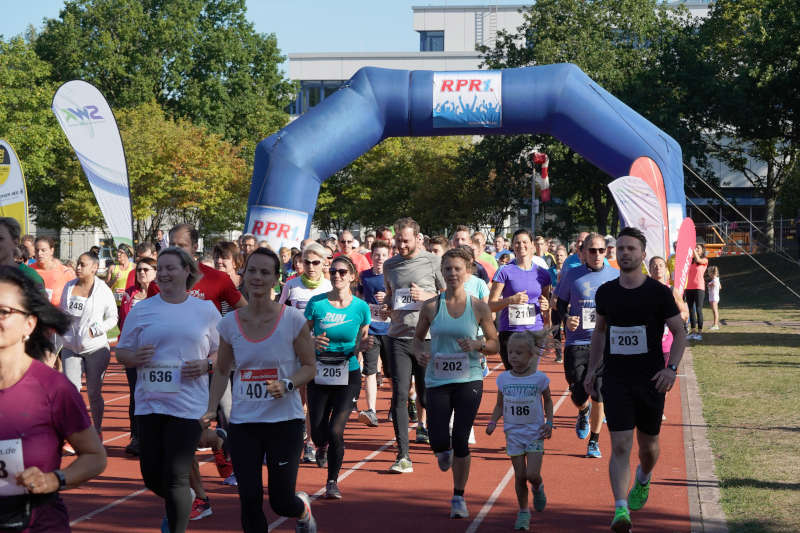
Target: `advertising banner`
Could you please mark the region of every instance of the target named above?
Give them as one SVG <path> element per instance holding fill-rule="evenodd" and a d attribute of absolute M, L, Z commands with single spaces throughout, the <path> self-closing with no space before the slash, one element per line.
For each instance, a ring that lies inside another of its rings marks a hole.
<path fill-rule="evenodd" d="M 433 128 L 481 127 L 490 128 L 501 128 L 502 106 L 502 73 L 498 71 L 474 72 L 433 72 Z"/>
<path fill-rule="evenodd" d="M 688 271 L 693 255 L 693 251 L 696 245 L 696 231 L 693 219 L 686 217 L 682 223 L 679 230 L 675 254 L 673 290 L 680 296 L 682 296 L 688 281 Z"/>
<path fill-rule="evenodd" d="M 110 107 L 101 93 L 92 85 L 81 80 L 72 80 L 62 85 L 53 97 L 52 110 L 75 152 L 88 179 L 102 213 L 116 245 L 123 244 L 133 245 L 132 212 L 127 167 L 122 143 L 117 124 Z"/>
<path fill-rule="evenodd" d="M 18 221 L 23 235 L 28 233 L 28 221 L 27 194 L 25 182 L 19 159 L 10 144 L 4 140 L 0 140 L 0 216 L 13 218 Z"/>
<path fill-rule="evenodd" d="M 275 251 L 279 250 L 282 246 L 299 248 L 305 234 L 309 221 L 308 213 L 270 206 L 263 206 L 255 205 L 250 207 L 245 232 L 255 235 L 257 241 L 266 240 Z"/>
<path fill-rule="evenodd" d="M 662 202 L 648 183 L 637 177 L 625 176 L 611 182 L 609 188 L 617 205 L 623 227 L 635 227 L 643 232 L 647 240 L 646 255 L 645 261 L 654 256 L 659 256 L 666 259 L 665 238 L 665 222 L 662 215 Z"/>

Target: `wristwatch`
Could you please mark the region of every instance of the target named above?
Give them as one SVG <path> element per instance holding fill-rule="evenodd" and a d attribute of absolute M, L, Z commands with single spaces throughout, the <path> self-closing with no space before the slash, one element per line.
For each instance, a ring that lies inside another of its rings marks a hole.
<path fill-rule="evenodd" d="M 666 367 L 672 370 L 677 374 L 677 365 L 671 364 L 670 364 Z"/>
<path fill-rule="evenodd" d="M 66 488 L 66 479 L 64 474 L 62 470 L 57 469 L 52 472 L 57 478 L 59 483 L 58 491 L 62 490 Z"/>
<path fill-rule="evenodd" d="M 280 381 L 284 384 L 287 392 L 291 392 L 295 390 L 295 386 L 293 382 L 289 379 L 281 379 Z"/>

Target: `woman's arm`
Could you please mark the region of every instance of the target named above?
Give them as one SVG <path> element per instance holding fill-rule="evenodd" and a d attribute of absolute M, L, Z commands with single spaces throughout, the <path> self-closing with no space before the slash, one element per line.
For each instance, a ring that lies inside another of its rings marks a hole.
<path fill-rule="evenodd" d="M 473 301 L 473 308 L 476 312 L 479 324 L 484 333 L 484 344 L 480 352 L 487 355 L 498 353 L 500 349 L 498 332 L 497 332 L 489 305 L 484 302 L 478 301 Z"/>
<path fill-rule="evenodd" d="M 105 334 L 116 326 L 118 322 L 118 311 L 113 293 L 109 291 L 104 291 L 101 297 L 103 305 L 103 314 L 99 322 L 101 331 L 100 334 L 104 335 Z"/>
<path fill-rule="evenodd" d="M 207 427 L 211 420 L 215 419 L 218 406 L 227 386 L 234 359 L 232 347 L 227 341 L 221 339 L 217 353 L 216 367 L 213 373 L 207 411 L 200 420 L 203 427 Z"/>
<path fill-rule="evenodd" d="M 497 312 L 511 305 L 527 303 L 528 299 L 527 294 L 523 291 L 510 296 L 506 298 L 500 298 L 505 284 L 498 282 L 493 282 L 489 296 L 489 304 L 490 308 L 493 312 Z"/>
<path fill-rule="evenodd" d="M 311 381 L 316 376 L 316 357 L 315 353 L 314 340 L 307 325 L 302 328 L 300 332 L 293 342 L 295 352 L 301 364 L 301 368 L 293 374 L 290 378 L 297 388 Z"/>
<path fill-rule="evenodd" d="M 552 436 L 553 422 L 554 410 L 551 392 L 548 384 L 548 386 L 542 393 L 543 402 L 546 420 L 545 425 L 545 431 L 544 438 L 549 438 Z"/>

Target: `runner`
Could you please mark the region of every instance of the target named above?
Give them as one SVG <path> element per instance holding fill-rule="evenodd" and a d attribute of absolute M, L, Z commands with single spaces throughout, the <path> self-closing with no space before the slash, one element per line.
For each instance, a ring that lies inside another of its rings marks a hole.
<path fill-rule="evenodd" d="M 369 328 L 369 334 L 372 340 L 369 344 L 369 349 L 363 352 L 363 372 L 366 383 L 366 395 L 367 409 L 359 412 L 359 421 L 371 427 L 378 427 L 376 408 L 378 382 L 377 377 L 379 360 L 385 373 L 389 367 L 388 358 L 388 342 L 389 320 L 383 318 L 380 310 L 385 300 L 386 293 L 383 270 L 384 264 L 389 256 L 390 244 L 385 241 L 373 241 L 371 255 L 373 262 L 372 268 L 360 273 L 358 291 L 359 295 L 369 306 L 371 314 L 371 320 Z"/>
<path fill-rule="evenodd" d="M 604 263 L 605 253 L 605 239 L 597 233 L 590 233 L 582 242 L 582 255 L 586 260 L 585 264 L 574 268 L 566 272 L 559 283 L 557 294 L 558 299 L 557 308 L 560 315 L 566 317 L 566 337 L 564 359 L 564 373 L 570 389 L 572 403 L 579 409 L 575 427 L 577 437 L 582 440 L 589 436 L 586 455 L 590 458 L 601 458 L 602 454 L 599 447 L 599 434 L 603 425 L 603 417 L 602 378 L 598 377 L 595 392 L 590 399 L 583 386 L 589 362 L 590 343 L 596 320 L 595 294 L 599 286 L 619 277 L 619 271 Z"/>
<path fill-rule="evenodd" d="M 395 222 L 395 243 L 399 253 L 384 262 L 384 275 L 386 287 L 385 311 L 391 311 L 391 323 L 389 331 L 389 357 L 392 386 L 391 413 L 398 450 L 397 459 L 389 471 L 396 473 L 413 473 L 413 466 L 409 454 L 408 433 L 409 415 L 408 411 L 409 391 L 412 376 L 414 376 L 418 402 L 418 422 L 416 439 L 420 444 L 429 442 L 425 426 L 425 369 L 418 364 L 414 356 L 413 338 L 420 310 L 424 301 L 434 297 L 444 286 L 439 257 L 417 246 L 418 225 L 412 218 L 401 218 Z"/>
<path fill-rule="evenodd" d="M 103 379 L 110 360 L 110 348 L 107 333 L 118 324 L 118 314 L 115 298 L 108 286 L 96 278 L 98 259 L 93 254 L 85 253 L 78 257 L 76 268 L 78 277 L 65 285 L 61 299 L 61 310 L 72 318 L 69 329 L 62 335 L 63 347 L 61 354 L 64 373 L 80 393 L 81 388 L 82 374 L 86 376 L 87 392 L 94 426 L 102 440 L 102 423 L 104 411 L 102 392 Z"/>
<path fill-rule="evenodd" d="M 615 514 L 610 528 L 618 533 L 631 531 L 630 510 L 637 510 L 643 507 L 648 498 L 651 475 L 659 455 L 659 435 L 666 392 L 672 388 L 686 343 L 685 330 L 671 291 L 659 282 L 647 277 L 641 270 L 646 248 L 646 238 L 637 228 L 627 227 L 617 237 L 617 257 L 621 272 L 618 279 L 604 284 L 595 292 L 596 322 L 592 337 L 590 361 L 584 384 L 588 395 L 602 394 L 612 446 L 612 455 L 609 465 L 610 480 L 615 502 Z M 639 464 L 632 489 L 626 494 L 630 480 L 630 455 L 635 427 L 639 452 Z M 664 366 L 661 341 L 665 322 L 674 336 L 667 367 Z M 600 391 L 596 391 L 595 380 L 601 367 L 603 380 Z"/>
<path fill-rule="evenodd" d="M 148 241 L 143 241 L 137 245 L 135 249 L 136 259 L 136 265 L 142 258 L 151 258 L 155 261 L 157 257 L 158 250 L 154 244 Z M 135 267 L 129 273 L 126 282 L 126 290 L 135 285 L 137 279 Z M 120 323 L 120 329 L 122 327 Z"/>
<path fill-rule="evenodd" d="M 501 235 L 497 235 L 494 240 L 495 252 L 495 258 L 498 262 L 498 267 L 500 259 L 503 254 L 508 254 L 509 256 L 513 253 L 507 248 L 507 242 L 505 238 Z"/>
<path fill-rule="evenodd" d="M 235 474 L 238 480 L 242 530 L 248 533 L 269 531 L 263 508 L 263 494 L 262 463 L 266 455 L 268 474 L 268 491 L 270 506 L 278 515 L 298 518 L 296 531 L 312 533 L 316 531 L 316 523 L 311 512 L 309 496 L 302 492 L 294 493 L 303 443 L 304 411 L 297 389 L 312 378 L 315 371 L 313 342 L 302 311 L 271 301 L 272 288 L 278 283 L 280 265 L 278 257 L 270 250 L 259 248 L 250 254 L 245 263 L 243 280 L 250 299 L 249 305 L 225 316 L 219 323 L 220 347 L 207 410 L 200 423 L 206 427 L 217 415 L 219 402 L 228 384 L 230 372 L 236 368 L 233 380 L 233 403 L 230 422 L 231 450 Z"/>
<path fill-rule="evenodd" d="M 469 516 L 464 496 L 471 461 L 468 441 L 470 432 L 481 402 L 483 387 L 482 354 L 496 354 L 499 346 L 491 312 L 487 304 L 465 291 L 465 284 L 472 276 L 472 254 L 460 247 L 447 251 L 442 258 L 442 271 L 446 284 L 446 291 L 425 302 L 420 313 L 414 339 L 414 349 L 417 362 L 425 368 L 425 384 L 431 447 L 438 459 L 439 468 L 446 472 L 452 465 L 454 485 L 450 518 L 465 518 Z M 454 419 L 451 437 L 450 423 L 451 415 Z"/>
<path fill-rule="evenodd" d="M 567 257 L 562 268 L 562 271 L 567 271 L 572 268 L 580 265 L 584 263 L 584 259 L 581 253 L 581 246 L 585 238 L 589 233 L 584 231 L 577 234 L 574 243 L 573 253 Z"/>
<path fill-rule="evenodd" d="M 60 301 L 64 286 L 67 282 L 75 278 L 75 274 L 72 269 L 62 264 L 58 259 L 54 258 L 54 249 L 55 243 L 52 237 L 48 236 L 38 236 L 35 241 L 36 261 L 31 267 L 43 278 L 45 290 L 51 302 L 54 306 L 59 307 Z"/>
<path fill-rule="evenodd" d="M 538 234 L 535 238 L 534 243 L 535 257 L 541 258 L 544 263 L 544 268 L 549 269 L 555 266 L 555 259 L 553 255 L 549 253 L 547 244 L 545 238 Z"/>
<path fill-rule="evenodd" d="M 498 420 L 503 416 L 506 439 L 506 452 L 510 456 L 515 475 L 515 487 L 519 508 L 514 530 L 529 530 L 531 517 L 527 486 L 530 482 L 534 495 L 534 509 L 539 512 L 545 510 L 546 500 L 541 474 L 541 468 L 544 451 L 543 440 L 552 437 L 554 410 L 548 377 L 538 370 L 539 359 L 546 346 L 548 336 L 546 330 L 514 332 L 509 340 L 509 356 L 511 367 L 497 377 L 497 401 L 486 429 L 487 434 L 491 435 L 494 431 Z"/>
<path fill-rule="evenodd" d="M 122 297 L 127 286 L 129 275 L 134 271 L 135 267 L 131 259 L 130 249 L 125 245 L 120 245 L 117 250 L 117 264 L 106 270 L 105 282 L 112 290 L 117 306 L 121 306 Z"/>
<path fill-rule="evenodd" d="M 348 257 L 355 266 L 357 272 L 370 269 L 370 264 L 367 258 L 352 247 L 355 241 L 356 242 L 351 231 L 345 230 L 340 233 L 338 242 L 340 250 L 333 254 L 333 258 L 344 256 Z"/>
<path fill-rule="evenodd" d="M 243 264 L 250 253 L 256 249 L 257 245 L 257 241 L 255 236 L 251 234 L 243 234 L 240 238 L 240 247 L 239 245 L 242 261 Z"/>
<path fill-rule="evenodd" d="M 305 309 L 305 317 L 315 337 L 316 357 L 316 373 L 307 390 L 308 414 L 312 439 L 316 445 L 316 462 L 321 469 L 327 465 L 328 474 L 325 495 L 325 499 L 341 499 L 341 494 L 337 481 L 344 454 L 344 429 L 361 387 L 360 367 L 356 354 L 362 341 L 368 340 L 368 326 L 370 322 L 370 307 L 362 300 L 352 295 L 351 286 L 357 279 L 356 267 L 348 257 L 341 255 L 333 260 L 330 270 L 333 288 L 330 292 L 312 297 Z"/>
<path fill-rule="evenodd" d="M 687 338 L 698 341 L 702 340 L 703 320 L 703 306 L 705 298 L 705 281 L 704 277 L 708 264 L 704 244 L 698 243 L 692 252 L 692 259 L 689 267 L 685 292 L 685 297 L 689 310 L 691 330 Z"/>
<path fill-rule="evenodd" d="M 145 486 L 165 500 L 166 517 L 162 523 L 162 530 L 166 528 L 173 533 L 183 533 L 186 529 L 193 507 L 190 485 L 192 465 L 202 429 L 198 422 L 208 403 L 208 358 L 216 356 L 218 341 L 216 325 L 220 318 L 219 312 L 211 302 L 203 301 L 189 294 L 199 277 L 198 266 L 184 249 L 173 246 L 159 252 L 157 281 L 160 288 L 159 294 L 138 304 L 128 315 L 116 349 L 116 358 L 127 367 L 137 367 L 138 373 L 135 394 L 136 414 L 141 452 L 140 465 Z"/>
<path fill-rule="evenodd" d="M 67 509 L 59 495 L 60 491 L 78 486 L 102 473 L 106 465 L 106 453 L 89 419 L 83 399 L 64 376 L 41 362 L 53 348 L 49 329 L 64 333 L 69 323 L 68 317 L 51 305 L 38 287 L 14 266 L 0 266 L 0 394 L 0 445 L 3 455 L 0 483 L 0 531 L 12 531 L 65 533 L 70 531 Z M 62 443 L 67 440 L 78 456 L 67 468 L 60 470 Z"/>
<path fill-rule="evenodd" d="M 539 330 L 550 324 L 549 301 L 551 286 L 549 272 L 533 263 L 533 249 L 530 231 L 521 228 L 514 233 L 512 244 L 516 258 L 514 264 L 507 265 L 498 271 L 494 278 L 489 297 L 489 305 L 492 311 L 498 313 L 500 352 L 503 363 L 506 369 L 510 368 L 507 349 L 507 341 L 514 331 Z"/>
<path fill-rule="evenodd" d="M 551 308 L 551 322 L 554 327 L 552 333 L 554 341 L 555 359 L 555 363 L 563 363 L 562 350 L 562 333 L 564 326 L 564 318 L 557 309 L 557 295 L 558 281 L 560 277 L 564 262 L 567 256 L 567 252 L 565 246 L 558 244 L 555 253 L 555 265 L 549 269 L 552 287 Z"/>

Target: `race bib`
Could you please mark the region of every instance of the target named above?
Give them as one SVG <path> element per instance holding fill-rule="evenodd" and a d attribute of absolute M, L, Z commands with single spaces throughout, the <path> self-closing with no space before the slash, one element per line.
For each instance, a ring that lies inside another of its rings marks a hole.
<path fill-rule="evenodd" d="M 505 396 L 503 398 L 504 411 L 503 415 L 506 423 L 511 424 L 521 424 L 528 425 L 535 423 L 535 413 L 533 405 L 534 398 L 530 396 L 515 397 Z"/>
<path fill-rule="evenodd" d="M 596 322 L 596 308 L 593 307 L 589 308 L 582 308 L 582 329 L 586 330 L 590 330 L 595 328 Z"/>
<path fill-rule="evenodd" d="M 83 312 L 87 298 L 78 296 L 71 295 L 67 303 L 67 311 L 70 315 L 77 316 L 81 316 Z"/>
<path fill-rule="evenodd" d="M 316 375 L 314 380 L 317 385 L 347 385 L 349 381 L 349 373 L 348 369 L 349 361 L 346 360 L 338 364 L 327 364 L 317 361 L 317 366 Z"/>
<path fill-rule="evenodd" d="M 25 494 L 26 490 L 24 486 L 17 485 L 15 476 L 24 471 L 24 465 L 22 445 L 22 439 L 10 439 L 8 440 L 0 440 L 0 497 L 5 496 L 11 496 Z"/>
<path fill-rule="evenodd" d="M 267 368 L 265 369 L 239 369 L 239 382 L 236 391 L 236 399 L 240 401 L 250 401 L 273 400 L 272 395 L 267 392 L 267 387 L 270 382 L 278 379 L 278 368 Z"/>
<path fill-rule="evenodd" d="M 423 302 L 415 302 L 412 297 L 410 288 L 405 288 L 401 289 L 397 289 L 394 293 L 394 299 L 393 310 L 410 311 L 415 311 L 420 310 Z"/>
<path fill-rule="evenodd" d="M 621 327 L 617 326 L 610 326 L 610 353 L 617 355 L 633 355 L 646 353 L 648 349 L 647 345 L 646 326 L 641 326 Z"/>
<path fill-rule="evenodd" d="M 181 364 L 178 360 L 171 362 L 165 362 L 155 363 L 139 368 L 138 375 L 138 381 L 144 391 L 151 392 L 172 393 L 179 392 L 181 384 Z"/>
<path fill-rule="evenodd" d="M 536 319 L 536 307 L 532 304 L 513 304 L 508 307 L 509 326 L 528 326 L 535 325 Z"/>
<path fill-rule="evenodd" d="M 391 322 L 389 318 L 384 319 L 381 315 L 381 304 L 369 304 L 371 318 L 372 322 L 377 322 L 386 323 Z"/>
<path fill-rule="evenodd" d="M 434 378 L 441 380 L 452 380 L 469 379 L 470 373 L 468 354 L 464 352 L 446 354 L 442 353 L 434 354 L 433 358 L 434 370 Z"/>
<path fill-rule="evenodd" d="M 123 287 L 122 289 L 118 288 L 119 289 L 114 289 L 114 294 L 115 300 L 118 306 L 121 302 L 123 297 L 125 290 Z"/>

